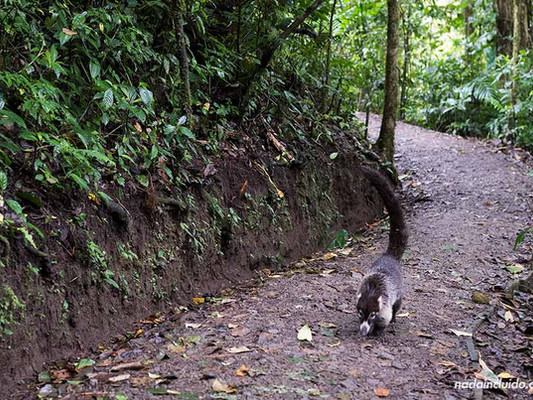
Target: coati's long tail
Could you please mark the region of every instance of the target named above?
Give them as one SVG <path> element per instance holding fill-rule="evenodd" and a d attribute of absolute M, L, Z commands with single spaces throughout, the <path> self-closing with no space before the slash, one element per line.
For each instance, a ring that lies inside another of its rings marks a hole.
<path fill-rule="evenodd" d="M 379 172 L 369 167 L 359 165 L 357 168 L 363 175 L 374 187 L 382 198 L 389 215 L 390 221 L 390 225 L 389 244 L 385 255 L 390 255 L 399 261 L 402 257 L 407 245 L 408 239 L 408 233 L 404 218 L 404 215 L 402 207 L 389 180 Z"/>

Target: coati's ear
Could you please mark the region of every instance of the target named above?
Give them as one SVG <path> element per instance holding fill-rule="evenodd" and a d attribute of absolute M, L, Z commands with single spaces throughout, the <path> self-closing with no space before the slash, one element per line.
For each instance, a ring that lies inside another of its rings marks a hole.
<path fill-rule="evenodd" d="M 382 310 L 383 302 L 382 296 L 379 296 L 377 300 L 378 300 L 378 304 L 380 312 Z"/>

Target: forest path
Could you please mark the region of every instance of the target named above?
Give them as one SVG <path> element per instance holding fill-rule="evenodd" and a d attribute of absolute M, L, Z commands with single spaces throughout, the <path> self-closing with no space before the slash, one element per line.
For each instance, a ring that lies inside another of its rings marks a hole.
<path fill-rule="evenodd" d="M 298 263 L 286 272 L 270 275 L 261 285 L 238 289 L 158 324 L 143 324 L 137 337 L 101 353 L 88 355 L 98 363 L 79 386 L 64 384 L 44 387 L 64 399 L 93 398 L 162 399 L 224 398 L 229 399 L 293 399 L 316 398 L 345 399 L 375 399 L 378 394 L 393 399 L 447 399 L 472 398 L 473 390 L 453 388 L 453 381 L 471 382 L 474 378 L 464 338 L 454 335 L 449 329 L 464 331 L 492 306 L 474 303 L 471 298 L 474 292 L 486 293 L 493 302 L 512 275 L 504 267 L 522 261 L 512 247 L 517 233 L 527 225 L 531 216 L 531 202 L 526 201 L 533 192 L 533 178 L 527 177 L 527 168 L 520 160 L 498 152 L 483 142 L 454 137 L 399 123 L 397 131 L 397 163 L 405 189 L 410 241 L 404 260 L 406 291 L 398 322 L 377 338 L 362 337 L 358 332 L 354 296 L 363 271 L 380 255 L 388 242 L 385 230 L 377 226 L 378 235 L 366 235 L 353 246 L 316 259 Z M 505 311 L 500 305 L 493 316 L 478 329 L 476 345 L 486 363 L 497 373 L 504 371 L 528 380 L 531 349 L 520 324 L 530 318 L 521 310 L 527 299 L 521 296 L 515 303 L 515 325 L 501 317 Z M 298 341 L 298 330 L 308 323 L 313 333 L 312 342 Z M 527 398 L 527 389 L 509 391 L 509 398 Z M 379 117 L 371 116 L 371 133 L 379 127 Z M 484 398 L 495 398 L 500 395 L 485 391 Z"/>

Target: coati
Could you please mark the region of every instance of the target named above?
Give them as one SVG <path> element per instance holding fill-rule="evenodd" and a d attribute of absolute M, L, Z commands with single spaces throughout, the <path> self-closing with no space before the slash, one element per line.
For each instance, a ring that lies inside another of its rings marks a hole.
<path fill-rule="evenodd" d="M 374 169 L 364 166 L 356 167 L 362 174 L 374 187 L 382 198 L 390 218 L 390 230 L 388 247 L 385 253 L 373 263 L 369 271 L 361 283 L 357 297 L 357 308 L 360 320 L 360 331 L 362 335 L 378 334 L 386 328 L 390 323 L 394 322 L 396 314 L 401 306 L 403 289 L 402 278 L 402 270 L 400 262 L 407 245 L 408 237 L 407 229 L 404 219 L 404 214 L 401 206 L 388 179 Z"/>

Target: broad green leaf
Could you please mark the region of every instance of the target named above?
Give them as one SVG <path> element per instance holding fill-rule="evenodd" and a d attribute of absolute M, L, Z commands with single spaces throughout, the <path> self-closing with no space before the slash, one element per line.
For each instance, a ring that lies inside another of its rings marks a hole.
<path fill-rule="evenodd" d="M 526 229 L 527 230 L 523 230 L 518 234 L 513 247 L 513 250 L 517 250 L 516 249 L 524 240 L 526 236 L 526 234 L 530 231 Z"/>
<path fill-rule="evenodd" d="M 86 181 L 81 178 L 77 175 L 73 173 L 72 173 L 67 176 L 79 185 L 78 186 L 82 189 L 87 191 L 90 189 Z"/>
<path fill-rule="evenodd" d="M 11 199 L 6 199 L 5 202 L 9 207 L 12 211 L 13 211 L 18 215 L 22 215 L 23 213 L 23 209 L 21 205 L 15 200 Z"/>
<path fill-rule="evenodd" d="M 193 140 L 197 139 L 196 138 L 193 132 L 189 129 L 183 126 L 179 126 L 178 128 L 179 132 L 183 134 L 185 136 Z"/>
<path fill-rule="evenodd" d="M 113 106 L 114 102 L 114 97 L 112 88 L 108 88 L 104 93 L 102 101 L 106 109 L 108 109 Z"/>
<path fill-rule="evenodd" d="M 87 367 L 89 367 L 95 364 L 95 361 L 91 359 L 89 359 L 83 358 L 78 361 L 75 366 L 76 370 L 81 370 Z"/>
<path fill-rule="evenodd" d="M 91 59 L 89 67 L 90 71 L 91 78 L 94 78 L 92 79 L 99 77 L 101 69 L 101 67 L 97 59 Z"/>
<path fill-rule="evenodd" d="M 0 172 L 0 191 L 5 191 L 7 188 L 8 182 L 7 175 L 5 172 L 1 171 Z"/>
<path fill-rule="evenodd" d="M 140 96 L 142 101 L 147 105 L 149 105 L 153 100 L 153 93 L 149 90 L 145 88 L 140 88 L 139 91 Z"/>
<path fill-rule="evenodd" d="M 148 187 L 148 177 L 145 175 L 138 175 L 137 178 L 137 180 L 142 186 L 147 187 Z"/>

